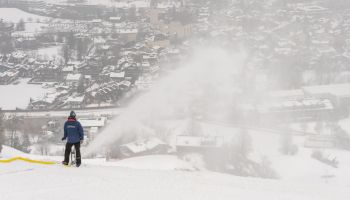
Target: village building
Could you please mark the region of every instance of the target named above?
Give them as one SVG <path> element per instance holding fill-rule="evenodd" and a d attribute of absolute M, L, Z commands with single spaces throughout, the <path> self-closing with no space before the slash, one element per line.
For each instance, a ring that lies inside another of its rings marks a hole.
<path fill-rule="evenodd" d="M 184 24 L 179 21 L 171 21 L 171 22 L 167 24 L 163 24 L 161 28 L 163 32 L 167 33 L 177 39 L 185 39 L 190 37 L 193 33 L 193 26 L 191 23 L 185 24 Z"/>
<path fill-rule="evenodd" d="M 49 108 L 53 103 L 53 101 L 49 101 L 44 99 L 34 100 L 31 99 L 29 104 L 28 109 L 35 110 L 45 110 Z"/>
<path fill-rule="evenodd" d="M 155 154 L 164 154 L 168 153 L 169 148 L 170 149 L 168 145 L 159 139 L 157 138 L 153 138 L 149 139 L 143 140 L 121 145 L 119 148 L 120 155 L 118 156 L 121 158 L 125 158 L 139 156 Z"/>
<path fill-rule="evenodd" d="M 214 136 L 205 137 L 205 136 L 180 135 L 176 137 L 176 152 L 179 157 L 183 157 L 189 154 L 197 154 L 202 155 L 204 160 L 206 160 L 208 164 L 213 166 L 219 165 L 220 162 L 221 164 L 223 157 L 221 156 L 226 154 L 224 146 L 224 140 L 222 137 Z"/>
<path fill-rule="evenodd" d="M 149 47 L 153 47 L 156 46 L 162 48 L 166 48 L 170 46 L 170 40 L 168 36 L 163 34 L 157 34 L 147 39 L 147 44 Z"/>
<path fill-rule="evenodd" d="M 42 98 L 30 99 L 30 103 L 29 104 L 28 109 L 37 110 L 44 110 L 53 109 L 62 108 L 64 102 L 61 100 L 60 99 L 68 95 L 69 93 L 68 88 L 63 86 L 58 86 L 54 88 L 56 89 L 48 92 Z"/>
<path fill-rule="evenodd" d="M 83 128 L 86 133 L 88 139 L 91 140 L 95 137 L 96 137 L 96 134 L 103 129 L 104 126 L 106 126 L 107 120 L 107 118 L 105 117 L 99 117 L 97 118 L 79 118 L 79 122 L 80 122 Z"/>
<path fill-rule="evenodd" d="M 81 83 L 83 80 L 83 75 L 81 74 L 68 74 L 65 79 L 65 83 L 70 86 L 78 86 L 80 82 Z"/>
<path fill-rule="evenodd" d="M 120 82 L 124 80 L 125 78 L 125 71 L 120 71 L 122 72 L 111 72 L 110 75 L 111 76 L 109 76 L 112 81 Z"/>
<path fill-rule="evenodd" d="M 122 29 L 117 29 L 113 32 L 117 34 L 118 34 L 123 41 L 130 42 L 136 41 L 137 36 L 138 32 L 138 29 L 134 28 L 120 28 Z"/>
<path fill-rule="evenodd" d="M 66 107 L 71 108 L 69 109 L 73 109 L 84 108 L 85 104 L 85 95 L 81 95 L 83 96 L 72 96 L 68 97 L 68 98 L 65 103 L 66 103 Z"/>
<path fill-rule="evenodd" d="M 98 57 L 93 57 L 95 58 L 91 58 L 77 66 L 77 68 L 78 72 L 84 75 L 89 75 L 94 78 L 98 77 L 101 72 L 102 72 L 103 68 L 101 63 L 101 59 Z"/>
<path fill-rule="evenodd" d="M 9 69 L 9 70 L 2 72 L 0 72 L 0 85 L 6 85 L 11 83 L 15 81 L 19 76 L 19 71 L 16 69 Z"/>
<path fill-rule="evenodd" d="M 59 66 L 51 64 L 44 63 L 42 64 L 38 64 L 35 68 L 33 73 L 34 73 L 33 81 L 54 82 L 61 80 L 60 76 L 61 72 L 61 68 Z"/>
<path fill-rule="evenodd" d="M 67 77 L 68 74 L 73 74 L 75 69 L 74 70 L 74 66 L 73 65 L 70 65 L 63 67 L 61 71 L 62 73 L 62 77 Z"/>

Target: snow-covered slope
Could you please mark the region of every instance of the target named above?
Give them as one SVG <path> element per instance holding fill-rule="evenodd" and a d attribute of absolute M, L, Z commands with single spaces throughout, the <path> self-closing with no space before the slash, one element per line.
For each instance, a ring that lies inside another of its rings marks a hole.
<path fill-rule="evenodd" d="M 0 164 L 0 191 L 2 200 L 17 200 L 28 199 L 39 200 L 43 199 L 58 200 L 64 199 L 79 200 L 111 199 L 136 200 L 142 199 L 163 200 L 229 200 L 236 199 L 243 200 L 270 199 L 287 200 L 308 200 L 312 199 L 319 200 L 350 200 L 349 183 L 333 184 L 322 182 L 311 182 L 283 180 L 273 180 L 253 178 L 245 178 L 205 171 L 190 171 L 174 170 L 175 166 L 179 165 L 179 161 L 172 157 L 151 156 L 126 160 L 116 164 L 121 166 L 106 166 L 102 160 L 85 160 L 86 165 L 80 168 L 66 167 L 59 165 L 38 165 L 18 161 L 7 164 Z M 16 155 L 29 156 L 5 146 L 2 157 L 10 157 Z M 156 166 L 161 162 L 167 162 L 173 160 L 165 167 L 148 169 L 134 169 L 137 168 L 150 168 L 152 160 Z M 53 156 L 52 160 L 58 159 Z"/>
<path fill-rule="evenodd" d="M 88 165 L 105 166 L 111 166 L 129 168 L 133 169 L 156 170 L 178 170 L 193 171 L 195 170 L 190 164 L 179 159 L 175 156 L 167 155 L 150 155 L 152 156 L 148 156 L 138 157 L 126 159 L 119 161 L 114 161 L 106 162 L 105 159 L 95 159 L 85 160 L 84 162 L 88 164 Z"/>

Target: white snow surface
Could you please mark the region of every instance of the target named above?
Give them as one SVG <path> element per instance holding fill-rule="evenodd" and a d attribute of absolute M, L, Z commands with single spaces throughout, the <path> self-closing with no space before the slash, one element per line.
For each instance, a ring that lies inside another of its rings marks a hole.
<path fill-rule="evenodd" d="M 23 20 L 25 22 L 33 22 L 42 21 L 46 21 L 50 19 L 49 17 L 46 17 L 29 13 L 16 8 L 0 8 L 0 19 L 2 19 L 5 21 L 16 23 L 17 23 L 21 20 Z"/>
<path fill-rule="evenodd" d="M 174 170 L 170 165 L 175 166 L 182 162 L 171 156 L 146 156 L 144 157 L 128 159 L 123 161 L 107 163 L 101 159 L 84 160 L 84 164 L 81 168 L 69 167 L 64 167 L 58 164 L 46 166 L 18 161 L 8 164 L 0 164 L 0 191 L 2 200 L 42 200 L 46 199 L 55 200 L 67 199 L 74 200 L 116 199 L 131 200 L 136 200 L 140 199 L 147 200 L 226 200 L 238 199 L 243 200 L 269 200 L 273 199 L 280 200 L 345 200 L 350 199 L 349 182 L 334 184 L 322 182 L 276 180 L 253 178 L 247 178 L 205 171 Z M 38 159 L 51 160 L 58 160 L 60 157 L 44 157 L 25 154 L 5 146 L 0 157 L 26 156 Z M 283 166 L 286 170 L 302 164 L 298 159 L 293 159 L 294 165 Z M 320 167 L 316 161 L 312 167 L 317 171 Z M 164 162 L 170 162 L 163 165 L 158 165 Z M 349 167 L 348 163 L 344 170 Z"/>
<path fill-rule="evenodd" d="M 40 85 L 28 84 L 29 79 L 20 79 L 19 84 L 15 85 L 0 85 L 0 93 L 5 95 L 1 95 L 0 102 L 0 107 L 4 110 L 12 110 L 18 108 L 24 109 L 27 108 L 31 98 L 36 99 L 34 98 L 39 98 L 44 96 L 47 90 L 45 89 Z"/>

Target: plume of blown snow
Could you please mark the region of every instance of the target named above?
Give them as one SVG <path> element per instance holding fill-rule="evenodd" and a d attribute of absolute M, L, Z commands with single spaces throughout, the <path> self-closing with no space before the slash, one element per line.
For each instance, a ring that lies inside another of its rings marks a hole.
<path fill-rule="evenodd" d="M 246 56 L 242 53 L 233 53 L 218 47 L 201 47 L 199 48 L 194 48 L 189 59 L 183 61 L 178 68 L 154 83 L 152 88 L 146 93 L 136 99 L 97 136 L 89 145 L 86 150 L 87 154 L 99 152 L 105 147 L 112 144 L 126 134 L 152 134 L 152 129 L 148 129 L 148 124 L 161 123 L 163 119 L 169 119 L 173 118 L 181 113 L 182 118 L 189 118 L 195 112 L 207 112 L 216 111 L 220 116 L 225 116 L 229 109 L 226 107 L 232 102 L 235 88 L 233 79 L 243 64 Z"/>

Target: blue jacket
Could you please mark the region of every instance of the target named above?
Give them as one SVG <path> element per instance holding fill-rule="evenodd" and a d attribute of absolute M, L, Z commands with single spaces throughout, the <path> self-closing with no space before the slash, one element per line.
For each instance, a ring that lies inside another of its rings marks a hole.
<path fill-rule="evenodd" d="M 84 133 L 83 129 L 81 125 L 77 120 L 73 118 L 70 118 L 65 122 L 64 127 L 64 139 L 68 138 L 67 141 L 69 143 L 77 143 L 84 139 Z"/>

